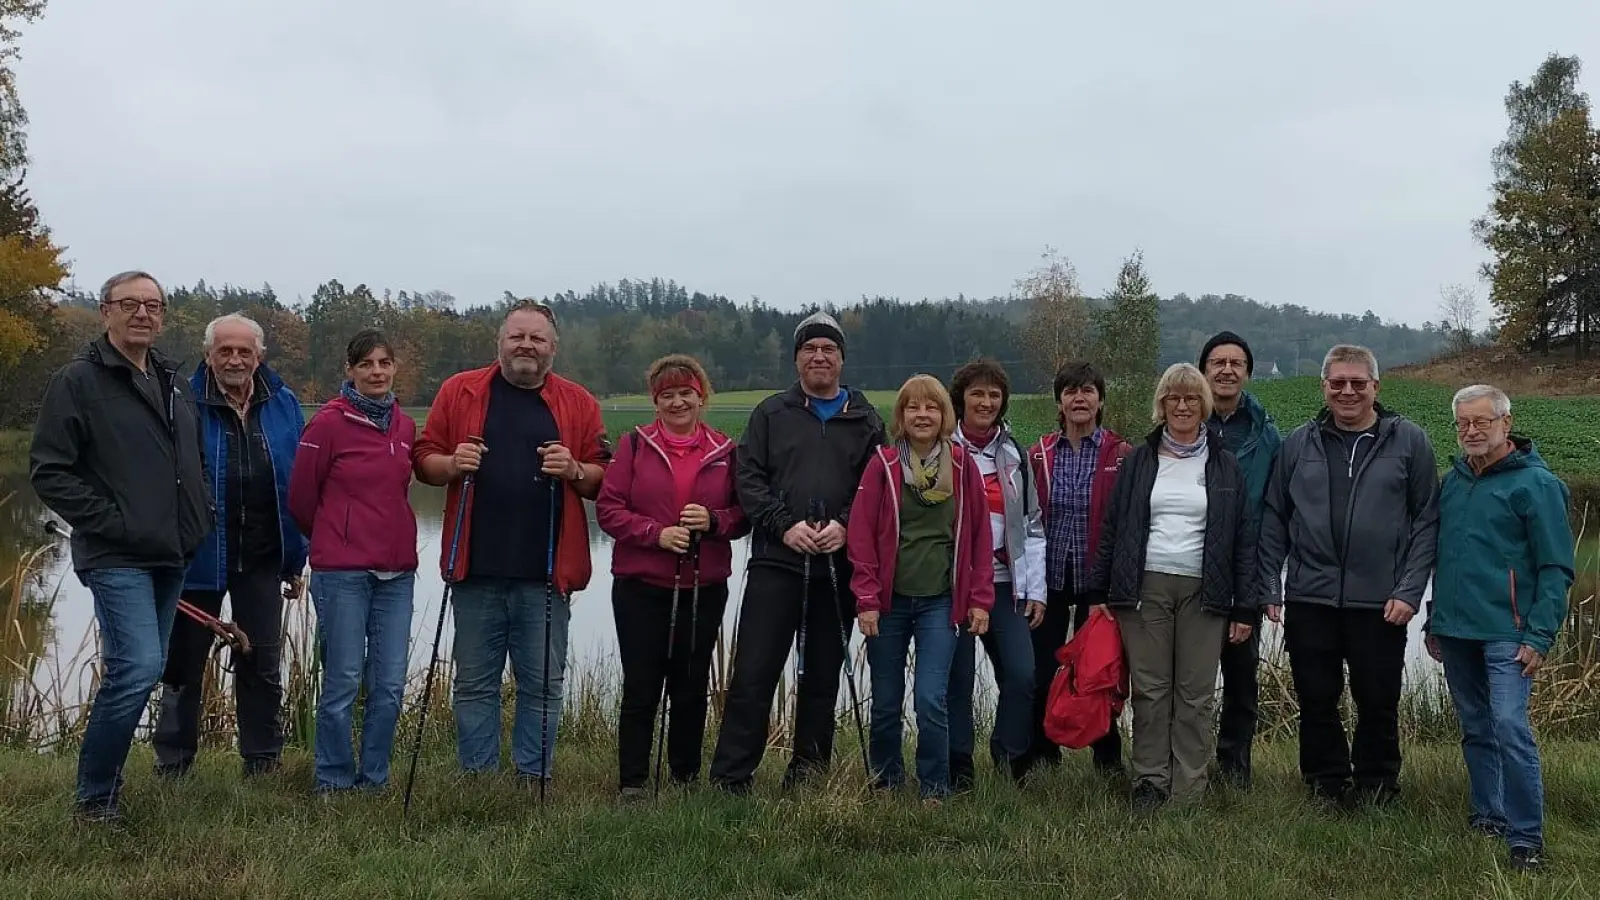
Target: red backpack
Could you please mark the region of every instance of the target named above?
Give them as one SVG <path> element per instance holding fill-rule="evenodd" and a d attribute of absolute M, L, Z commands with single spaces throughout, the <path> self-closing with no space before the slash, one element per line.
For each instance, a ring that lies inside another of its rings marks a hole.
<path fill-rule="evenodd" d="M 1109 614 L 1097 610 L 1090 613 L 1084 624 L 1055 654 L 1060 666 L 1050 687 L 1043 726 L 1046 734 L 1055 744 L 1071 749 L 1081 749 L 1089 746 L 1110 732 L 1128 697 L 1128 680 L 1119 630 L 1115 621 Z"/>

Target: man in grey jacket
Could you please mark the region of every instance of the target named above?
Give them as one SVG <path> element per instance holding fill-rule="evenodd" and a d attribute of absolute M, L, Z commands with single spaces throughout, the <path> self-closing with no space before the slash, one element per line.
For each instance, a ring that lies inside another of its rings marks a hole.
<path fill-rule="evenodd" d="M 1325 409 L 1286 438 L 1274 466 L 1265 496 L 1259 547 L 1260 577 L 1269 619 L 1282 623 L 1300 710 L 1300 769 L 1315 799 L 1334 805 L 1361 799 L 1384 804 L 1398 798 L 1401 761 L 1397 722 L 1409 622 L 1418 610 L 1436 559 L 1438 475 L 1433 447 L 1422 427 L 1378 405 L 1379 378 L 1376 360 L 1367 348 L 1339 344 L 1328 352 L 1322 368 Z M 1357 719 L 1353 745 L 1347 742 L 1339 710 L 1347 663 Z M 1279 583 L 1287 559 L 1287 582 Z"/>

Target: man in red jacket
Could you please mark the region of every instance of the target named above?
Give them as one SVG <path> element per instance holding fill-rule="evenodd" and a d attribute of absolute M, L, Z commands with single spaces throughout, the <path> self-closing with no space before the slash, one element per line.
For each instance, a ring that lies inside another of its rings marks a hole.
<path fill-rule="evenodd" d="M 441 386 L 413 453 L 415 472 L 424 483 L 448 486 L 441 539 L 441 566 L 453 589 L 456 670 L 453 701 L 460 765 L 468 772 L 490 771 L 499 765 L 502 672 L 509 654 L 517 690 L 511 755 L 519 776 L 549 780 L 555 736 L 562 708 L 571 594 L 586 587 L 592 574 L 584 500 L 597 497 L 611 453 L 598 402 L 586 389 L 551 372 L 559 341 L 554 312 L 543 304 L 527 302 L 510 310 L 498 333 L 498 363 L 452 376 Z M 448 568 L 458 508 L 467 503 L 453 571 Z M 476 482 L 464 498 L 463 481 L 470 474 Z"/>

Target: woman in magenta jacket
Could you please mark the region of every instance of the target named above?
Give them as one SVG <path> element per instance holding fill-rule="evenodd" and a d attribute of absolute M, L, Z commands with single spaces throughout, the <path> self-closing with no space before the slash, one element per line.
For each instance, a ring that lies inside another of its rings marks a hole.
<path fill-rule="evenodd" d="M 854 569 L 851 582 L 871 669 L 871 715 L 870 760 L 879 789 L 898 789 L 905 777 L 901 746 L 905 666 L 912 640 L 917 646 L 913 691 L 918 733 L 916 763 L 919 792 L 925 803 L 936 805 L 950 793 L 947 687 L 961 627 L 983 635 L 993 605 L 992 540 L 987 502 L 979 468 L 951 438 L 957 420 L 944 385 L 930 375 L 909 378 L 899 392 L 888 432 L 893 445 L 880 448 L 863 473 L 848 527 L 847 548 Z"/>
<path fill-rule="evenodd" d="M 360 331 L 347 345 L 347 377 L 340 394 L 317 411 L 302 434 L 289 486 L 289 511 L 303 533 L 310 536 L 311 594 L 317 618 L 323 670 L 314 744 L 316 792 L 385 787 L 406 675 L 417 556 L 417 523 L 407 495 L 411 479 L 410 453 L 416 430 L 414 420 L 398 407 L 391 389 L 396 363 L 392 347 L 378 331 Z M 352 709 L 364 676 L 366 693 L 359 767 L 352 749 Z"/>
<path fill-rule="evenodd" d="M 650 770 L 652 733 L 664 680 L 669 692 L 670 725 L 666 755 L 674 784 L 691 784 L 699 777 L 706 714 L 709 667 L 727 599 L 732 557 L 731 542 L 749 531 L 735 488 L 734 442 L 702 421 L 711 386 L 702 366 L 690 356 L 671 355 L 653 362 L 646 377 L 658 418 L 624 436 L 608 468 L 596 506 L 599 527 L 613 538 L 613 602 L 623 673 L 623 694 L 619 719 L 619 791 L 624 801 L 643 797 Z"/>

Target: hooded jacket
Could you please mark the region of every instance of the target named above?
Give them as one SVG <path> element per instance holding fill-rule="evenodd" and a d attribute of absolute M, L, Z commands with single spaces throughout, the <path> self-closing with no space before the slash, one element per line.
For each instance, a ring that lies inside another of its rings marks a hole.
<path fill-rule="evenodd" d="M 300 530 L 310 536 L 310 563 L 314 571 L 414 571 L 418 565 L 416 516 L 409 502 L 409 487 L 412 480 L 411 453 L 416 431 L 415 421 L 401 409 L 395 409 L 386 433 L 342 396 L 335 396 L 314 415 L 301 437 L 288 495 L 289 510 Z"/>
<path fill-rule="evenodd" d="M 880 416 L 861 391 L 850 389 L 843 408 L 824 424 L 809 407 L 809 400 L 797 380 L 787 391 L 769 396 L 753 410 L 736 452 L 739 501 L 752 526 L 750 565 L 778 566 L 800 574 L 803 557 L 782 541 L 787 530 L 802 519 L 813 519 L 813 505 L 820 504 L 827 519 L 838 520 L 850 530 L 851 508 L 863 473 L 874 452 L 883 442 L 884 426 Z"/>
<path fill-rule="evenodd" d="M 1342 555 L 1336 548 L 1331 522 L 1332 506 L 1324 432 L 1335 428 L 1329 409 L 1294 430 L 1282 444 L 1264 496 L 1259 545 L 1258 590 L 1262 591 L 1261 605 L 1276 605 L 1286 601 L 1356 609 L 1380 609 L 1393 597 L 1418 610 L 1436 560 L 1438 532 L 1438 480 L 1434 450 L 1424 430 L 1412 421 L 1379 406 L 1376 441 L 1353 472 L 1348 507 L 1342 512 L 1347 537 Z M 1288 565 L 1287 581 L 1280 580 L 1285 561 Z"/>
<path fill-rule="evenodd" d="M 1574 544 L 1568 516 L 1569 490 L 1548 468 L 1529 439 L 1513 435 L 1513 451 L 1478 476 L 1464 458 L 1455 458 L 1440 487 L 1438 557 L 1426 630 L 1430 635 L 1481 641 L 1511 641 L 1526 645 L 1543 655 L 1548 655 L 1568 611 L 1568 591 L 1574 580 Z"/>
<path fill-rule="evenodd" d="M 1007 423 L 1002 423 L 998 433 L 986 450 L 994 454 L 1004 508 L 1004 545 L 1009 563 L 1014 600 L 1018 602 L 1036 601 L 1042 604 L 1047 601 L 1046 562 L 1046 537 L 1038 492 L 1033 489 L 1033 478 L 1026 454 Z M 957 427 L 952 440 L 970 455 L 980 453 L 968 443 L 961 429 Z"/>
<path fill-rule="evenodd" d="M 613 538 L 612 573 L 615 577 L 636 578 L 659 587 L 672 587 L 676 576 L 688 577 L 682 567 L 687 557 L 662 548 L 658 543 L 662 529 L 678 522 L 681 508 L 676 501 L 672 465 L 659 440 L 660 424 L 650 423 L 624 436 L 607 470 L 595 507 L 599 528 Z M 731 578 L 732 542 L 748 533 L 748 522 L 737 501 L 732 458 L 734 445 L 726 435 L 707 426 L 710 447 L 700 461 L 689 501 L 705 507 L 712 515 L 712 529 L 700 539 L 697 572 L 702 583 L 721 583 Z"/>
<path fill-rule="evenodd" d="M 71 549 L 75 571 L 117 567 L 145 568 L 186 567 L 213 526 L 213 511 L 206 485 L 201 437 L 193 396 L 171 361 L 152 347 L 146 363 L 164 401 L 158 409 L 132 380 L 143 375 L 101 335 L 52 376 L 46 387 L 30 449 L 30 482 L 39 499 L 72 527 Z"/>
<path fill-rule="evenodd" d="M 206 364 L 202 363 L 190 378 L 190 388 L 196 400 L 207 460 L 208 485 L 216 524 L 201 545 L 186 574 L 185 589 L 222 591 L 228 583 L 229 557 L 243 539 L 253 532 L 248 529 L 232 536 L 226 513 L 229 478 L 237 478 L 241 459 L 251 449 L 235 446 L 234 431 L 226 417 L 238 418 L 224 397 L 219 396 Z M 288 496 L 296 450 L 306 422 L 298 398 L 277 373 L 264 364 L 256 370 L 257 389 L 266 395 L 252 405 L 250 416 L 258 417 L 262 449 L 268 461 L 278 506 L 277 527 L 281 549 L 280 574 L 287 577 L 300 575 L 308 560 L 308 544 L 288 510 Z"/>
<path fill-rule="evenodd" d="M 850 584 L 859 612 L 887 612 L 891 607 L 900 540 L 900 513 L 904 483 L 898 448 L 879 447 L 862 475 L 858 491 L 855 523 L 847 531 L 847 552 L 853 569 Z M 992 556 L 992 533 L 981 474 L 959 445 L 951 446 L 953 493 L 948 502 L 956 504 L 952 538 L 951 623 L 964 622 L 971 607 L 992 610 L 994 599 Z"/>
<path fill-rule="evenodd" d="M 1274 462 L 1283 442 L 1275 420 L 1254 395 L 1244 391 L 1235 415 L 1244 414 L 1249 418 L 1250 428 L 1235 455 L 1245 479 L 1249 511 L 1253 527 L 1259 528 L 1263 499 Z"/>

